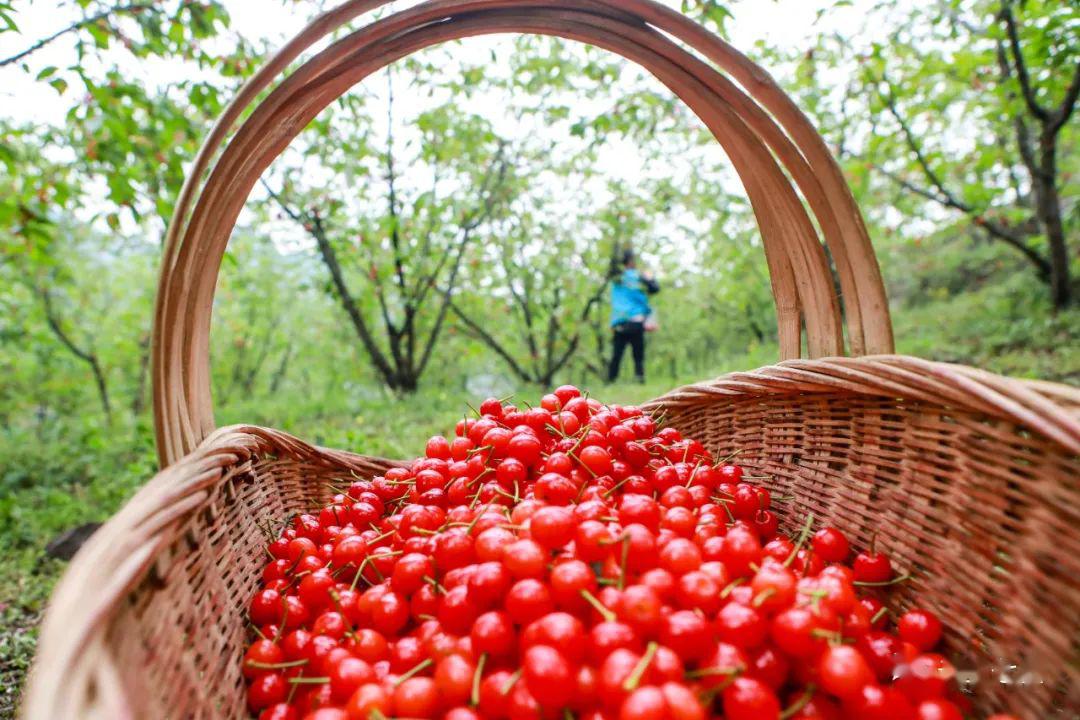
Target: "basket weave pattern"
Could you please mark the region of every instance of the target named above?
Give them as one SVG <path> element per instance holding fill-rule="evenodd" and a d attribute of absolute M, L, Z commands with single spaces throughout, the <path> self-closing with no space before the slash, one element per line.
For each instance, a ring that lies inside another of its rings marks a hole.
<path fill-rule="evenodd" d="M 211 131 L 181 193 L 166 240 L 156 311 L 153 350 L 154 405 L 158 450 L 164 469 L 83 547 L 54 593 L 22 710 L 26 720 L 245 717 L 241 658 L 246 645 L 245 604 L 258 583 L 266 539 L 261 527 L 326 500 L 328 481 L 381 473 L 396 462 L 314 447 L 278 431 L 244 425 L 215 431 L 210 393 L 209 346 L 210 314 L 220 262 L 239 212 L 261 173 L 323 107 L 385 64 L 438 42 L 492 32 L 539 32 L 595 44 L 640 63 L 692 108 L 723 146 L 746 188 L 759 223 L 776 303 L 781 355 L 788 362 L 672 391 L 646 407 L 721 457 L 738 451 L 737 461 L 785 501 L 776 504 L 789 531 L 813 513 L 819 524 L 834 524 L 865 546 L 873 537 L 912 580 L 885 593 L 893 610 L 908 607 L 916 596 L 947 623 L 946 648 L 962 669 L 980 670 L 979 712 L 1010 711 L 1023 718 L 1076 717 L 1080 703 L 1080 391 L 1054 384 L 1013 380 L 967 368 L 890 355 L 893 338 L 881 276 L 858 209 L 824 141 L 765 71 L 687 18 L 650 0 L 432 0 L 369 23 L 318 52 L 261 97 L 299 56 L 324 36 L 387 0 L 350 0 L 313 22 L 251 78 Z M 1033 682 L 1029 687 L 1004 686 L 991 671 Z M 824 247 L 835 264 L 839 293 L 834 285 Z M 809 360 L 798 360 L 804 334 Z"/>

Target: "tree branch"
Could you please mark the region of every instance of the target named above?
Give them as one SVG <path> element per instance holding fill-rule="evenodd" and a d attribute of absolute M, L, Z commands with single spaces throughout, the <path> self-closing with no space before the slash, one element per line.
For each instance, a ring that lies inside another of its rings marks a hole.
<path fill-rule="evenodd" d="M 422 374 L 430 360 L 435 343 L 439 336 L 448 311 L 452 294 L 455 289 L 458 276 L 465 251 L 471 239 L 472 231 L 489 218 L 496 204 L 496 189 L 501 187 L 504 181 L 508 165 L 504 157 L 505 144 L 501 142 L 494 158 L 486 171 L 481 191 L 483 199 L 481 207 L 465 218 L 462 224 L 462 238 L 445 288 L 442 293 L 442 301 L 434 324 L 427 339 L 417 373 Z"/>
<path fill-rule="evenodd" d="M 1078 62 L 1075 68 L 1072 80 L 1066 91 L 1065 97 L 1059 106 L 1054 112 L 1047 129 L 1052 134 L 1056 134 L 1066 124 L 1074 109 L 1080 96 L 1080 62 Z"/>
<path fill-rule="evenodd" d="M 335 252 L 320 222 L 316 224 L 308 221 L 301 212 L 296 211 L 285 202 L 281 195 L 274 191 L 264 180 L 259 179 L 269 195 L 290 218 L 299 224 L 315 239 L 322 259 L 330 273 L 332 281 L 340 301 L 371 360 L 385 383 L 394 388 L 396 383 L 394 372 L 376 343 L 353 297 L 347 287 L 341 267 Z"/>
<path fill-rule="evenodd" d="M 1013 117 L 1013 122 L 1018 148 L 1022 162 L 1034 180 L 1040 176 L 1041 171 L 1035 156 L 1029 129 L 1023 115 L 1018 113 Z M 1011 83 L 1013 70 L 1008 60 L 1007 53 L 1004 43 L 997 41 L 995 49 L 995 54 L 1002 82 L 1010 99 L 1015 99 L 1016 93 Z"/>
<path fill-rule="evenodd" d="M 1015 20 L 1011 7 L 1011 0 L 1002 0 L 1001 16 L 1004 21 L 1017 78 L 1021 88 L 1023 98 L 1031 113 L 1036 117 L 1045 122 L 1049 117 L 1048 111 L 1038 104 L 1022 52 Z"/>
<path fill-rule="evenodd" d="M 514 284 L 514 273 L 507 250 L 505 248 L 500 258 L 507 281 L 506 285 L 512 297 L 521 309 L 526 329 L 525 338 L 530 355 L 530 359 L 537 373 L 540 369 L 537 364 L 539 357 L 539 353 L 534 332 L 534 323 L 529 294 L 529 278 L 527 274 L 523 281 L 523 292 L 519 293 Z"/>
<path fill-rule="evenodd" d="M 557 334 L 560 329 L 558 319 L 558 312 L 562 305 L 562 289 L 561 285 L 556 284 L 553 290 L 552 297 L 552 301 L 548 306 L 548 317 L 547 330 L 545 344 L 545 353 L 544 362 L 546 371 L 545 375 L 549 374 L 553 363 L 554 353 L 554 347 Z"/>
<path fill-rule="evenodd" d="M 986 218 L 965 203 L 957 203 L 919 186 L 892 172 L 873 163 L 867 163 L 878 172 L 908 191 L 944 206 L 958 210 L 970 216 L 976 225 L 982 228 L 989 235 L 1006 243 L 1020 251 L 1035 267 L 1041 278 L 1046 279 L 1050 274 L 1050 264 L 1035 250 L 1024 242 L 1021 237 L 996 221 Z"/>
<path fill-rule="evenodd" d="M 440 178 L 439 171 L 441 166 L 436 164 L 433 170 L 432 185 L 429 195 L 430 199 L 428 206 L 428 219 L 423 235 L 422 243 L 416 256 L 423 262 L 427 258 L 435 228 L 436 216 L 436 208 L 438 200 L 438 186 Z M 418 298 L 422 298 L 427 292 L 423 290 L 436 280 L 436 275 L 418 272 L 415 283 L 409 294 L 411 302 L 418 304 Z"/>
<path fill-rule="evenodd" d="M 400 330 L 391 321 L 388 309 L 381 295 L 380 300 L 384 318 L 390 337 L 390 345 L 397 367 L 401 370 L 407 366 L 411 373 L 415 348 L 415 308 L 406 286 L 401 240 L 401 220 L 398 208 L 394 154 L 394 114 L 393 71 L 392 66 L 388 66 L 387 71 L 388 101 L 387 106 L 387 150 L 385 156 L 387 168 L 388 196 L 388 209 L 390 221 L 390 239 L 393 252 L 394 270 L 404 312 L 404 318 Z M 400 342 L 403 337 L 406 343 L 405 354 L 401 351 Z"/>
<path fill-rule="evenodd" d="M 52 303 L 51 293 L 45 287 L 38 287 L 38 293 L 42 301 L 48 326 L 63 346 L 79 359 L 88 364 L 94 377 L 99 397 L 107 422 L 111 423 L 112 414 L 106 379 L 98 358 L 94 350 L 85 350 L 79 347 L 65 331 Z"/>
<path fill-rule="evenodd" d="M 389 216 L 391 223 L 390 237 L 394 255 L 395 271 L 399 288 L 403 295 L 403 300 L 408 303 L 401 250 L 400 223 L 396 185 L 396 177 L 394 157 L 394 119 L 393 108 L 394 102 L 392 65 L 387 68 L 388 89 L 387 120 L 388 124 L 387 135 L 387 151 L 385 156 L 387 169 Z"/>
<path fill-rule="evenodd" d="M 17 62 L 34 53 L 65 35 L 82 30 L 114 15 L 131 13 L 136 14 L 145 10 L 152 10 L 159 4 L 154 2 L 142 2 L 115 7 L 77 21 L 58 31 L 46 37 L 41 39 L 22 51 L 14 55 L 0 60 L 0 68 Z"/>
<path fill-rule="evenodd" d="M 141 415 L 145 407 L 145 388 L 149 369 L 151 332 L 144 332 L 138 341 L 139 351 L 139 359 L 136 386 L 131 405 L 131 411 L 133 416 L 137 417 Z"/>
<path fill-rule="evenodd" d="M 499 343 L 497 339 L 483 328 L 480 324 L 468 317 L 458 305 L 451 300 L 448 305 L 454 313 L 476 337 L 502 358 L 516 375 L 525 382 L 537 382 L 536 378 L 519 365 L 511 353 Z"/>
<path fill-rule="evenodd" d="M 915 134 L 900 112 L 896 104 L 894 87 L 885 74 L 883 73 L 880 79 L 888 89 L 888 93 L 883 93 L 878 89 L 878 94 L 899 126 L 905 139 L 905 142 L 915 157 L 924 174 L 933 186 L 941 195 L 949 205 L 965 212 L 970 211 L 958 198 L 945 187 L 941 179 L 931 166 L 916 138 Z"/>
<path fill-rule="evenodd" d="M 294 345 L 290 339 L 287 344 L 279 364 L 272 377 L 269 389 L 272 394 L 278 392 L 281 383 L 285 378 L 293 351 Z"/>

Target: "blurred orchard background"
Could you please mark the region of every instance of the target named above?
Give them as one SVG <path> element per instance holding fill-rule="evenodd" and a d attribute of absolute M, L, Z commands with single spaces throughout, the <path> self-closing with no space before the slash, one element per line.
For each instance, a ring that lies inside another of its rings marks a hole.
<path fill-rule="evenodd" d="M 537 398 L 543 387 L 572 381 L 611 401 L 638 402 L 684 383 L 776 361 L 775 322 L 767 272 L 752 211 L 725 155 L 700 122 L 651 76 L 605 51 L 548 38 L 497 35 L 431 48 L 371 77 L 328 108 L 270 169 L 249 199 L 225 259 L 214 310 L 213 381 L 218 423 L 248 422 L 282 428 L 314 443 L 391 456 L 416 455 L 428 435 L 449 429 L 471 400 L 491 395 Z M 0 1 L 0 718 L 13 714 L 44 601 L 78 539 L 117 509 L 155 470 L 147 368 L 153 298 L 162 239 L 184 174 L 212 120 L 268 54 L 331 3 L 270 0 Z M 868 222 L 889 291 L 900 352 L 1017 375 L 1080 383 L 1080 165 L 1077 97 L 1080 92 L 1080 4 L 1049 0 L 664 0 L 715 30 L 771 72 L 814 121 L 839 158 Z M 609 348 L 607 291 L 613 254 L 632 246 L 665 288 L 656 300 L 661 329 L 650 338 L 647 383 L 604 385 L 602 371 Z"/>

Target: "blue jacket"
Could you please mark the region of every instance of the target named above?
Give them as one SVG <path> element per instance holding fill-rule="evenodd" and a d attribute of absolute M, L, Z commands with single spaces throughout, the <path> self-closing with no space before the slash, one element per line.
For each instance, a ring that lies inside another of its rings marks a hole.
<path fill-rule="evenodd" d="M 655 281 L 643 279 L 638 271 L 632 268 L 627 268 L 613 281 L 611 295 L 612 312 L 610 325 L 615 326 L 628 321 L 643 321 L 652 311 L 648 301 L 648 294 L 653 294 L 659 291 L 659 286 Z"/>

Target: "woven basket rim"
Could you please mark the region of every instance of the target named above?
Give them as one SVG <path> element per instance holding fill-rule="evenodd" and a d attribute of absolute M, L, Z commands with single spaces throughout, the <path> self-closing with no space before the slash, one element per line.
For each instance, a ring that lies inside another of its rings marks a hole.
<path fill-rule="evenodd" d="M 964 365 L 932 361 L 902 354 L 784 361 L 749 371 L 735 371 L 716 378 L 676 388 L 642 406 L 654 412 L 667 408 L 677 408 L 697 403 L 707 397 L 715 399 L 770 395 L 785 395 L 840 392 L 921 400 L 1014 422 L 1057 442 L 1073 454 L 1080 455 L 1080 388 L 1048 381 L 1013 378 Z"/>

